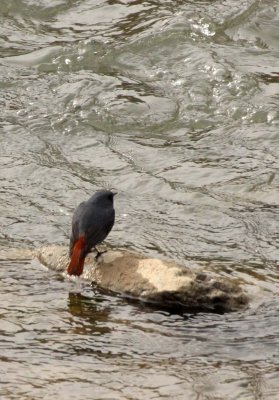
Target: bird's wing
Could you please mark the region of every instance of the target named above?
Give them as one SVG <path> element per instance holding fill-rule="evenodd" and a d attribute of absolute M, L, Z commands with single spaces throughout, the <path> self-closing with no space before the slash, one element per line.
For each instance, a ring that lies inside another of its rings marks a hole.
<path fill-rule="evenodd" d="M 80 217 L 83 212 L 85 208 L 86 202 L 81 202 L 75 210 L 73 215 L 72 222 L 72 231 L 70 239 L 70 247 L 69 251 L 71 257 L 72 254 L 72 250 L 75 243 L 78 240 L 79 236 L 79 221 Z"/>
<path fill-rule="evenodd" d="M 99 225 L 89 227 L 87 231 L 86 232 L 86 239 L 87 237 L 85 248 L 85 253 L 87 253 L 94 247 L 105 239 L 111 230 L 114 224 L 114 218 L 112 218 L 105 226 Z"/>

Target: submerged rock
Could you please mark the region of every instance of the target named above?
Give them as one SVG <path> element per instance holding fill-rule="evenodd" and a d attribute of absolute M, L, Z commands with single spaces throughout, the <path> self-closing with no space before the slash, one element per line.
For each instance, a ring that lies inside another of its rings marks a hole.
<path fill-rule="evenodd" d="M 233 311 L 245 307 L 248 303 L 248 296 L 238 284 L 232 280 L 213 277 L 206 273 L 194 273 L 186 267 L 172 262 L 163 261 L 159 259 L 147 258 L 139 254 L 124 250 L 113 251 L 109 250 L 100 257 L 97 263 L 94 259 L 94 255 L 87 255 L 84 272 L 82 277 L 95 283 L 101 288 L 136 299 L 151 303 L 157 303 L 160 307 L 173 308 L 226 311 Z M 40 249 L 36 254 L 40 262 L 49 268 L 59 271 L 65 271 L 69 261 L 67 248 L 60 246 L 48 246 Z"/>

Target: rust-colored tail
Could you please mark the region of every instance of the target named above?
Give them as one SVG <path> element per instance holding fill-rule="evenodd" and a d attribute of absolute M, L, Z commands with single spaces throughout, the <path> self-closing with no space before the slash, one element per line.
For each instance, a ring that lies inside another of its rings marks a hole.
<path fill-rule="evenodd" d="M 75 243 L 72 250 L 72 254 L 71 259 L 69 265 L 68 263 L 67 271 L 69 275 L 74 275 L 79 276 L 82 274 L 83 270 L 84 263 L 85 257 L 81 257 L 81 253 L 84 247 L 85 243 L 85 237 L 81 236 Z"/>

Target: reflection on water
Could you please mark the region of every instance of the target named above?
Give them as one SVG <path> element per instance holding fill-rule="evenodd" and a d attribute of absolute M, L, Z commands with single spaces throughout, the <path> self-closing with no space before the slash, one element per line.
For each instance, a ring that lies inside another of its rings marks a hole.
<path fill-rule="evenodd" d="M 69 293 L 68 304 L 69 313 L 74 317 L 69 320 L 70 325 L 73 326 L 73 333 L 80 334 L 78 335 L 98 334 L 102 335 L 110 332 L 110 329 L 106 326 L 106 322 L 109 320 L 110 312 L 110 306 L 102 306 L 103 302 L 104 302 L 103 298 L 96 293 L 93 299 L 91 297 L 87 297 L 79 293 Z M 79 323 L 75 323 L 78 318 Z M 105 323 L 102 326 L 102 320 Z"/>
<path fill-rule="evenodd" d="M 42 244 L 67 242 L 72 211 L 76 205 L 99 187 L 115 188 L 119 193 L 116 204 L 117 222 L 108 239 L 111 245 L 128 247 L 155 256 L 164 256 L 190 264 L 195 270 L 200 265 L 223 276 L 238 278 L 250 284 L 253 301 L 250 308 L 240 313 L 180 315 L 126 301 L 85 285 L 81 294 L 72 294 L 72 283 L 43 268 L 34 261 L 21 259 L 1 260 L 1 352 L 0 361 L 3 372 L 0 393 L 2 399 L 139 399 L 162 398 L 193 399 L 278 399 L 278 263 L 279 257 L 278 234 L 278 4 L 274 1 L 263 2 L 234 0 L 230 2 L 188 1 L 49 1 L 47 5 L 33 0 L 7 1 L 1 3 L 0 46 L 0 95 L 1 187 L 0 196 L 1 248 L 36 247 Z"/>

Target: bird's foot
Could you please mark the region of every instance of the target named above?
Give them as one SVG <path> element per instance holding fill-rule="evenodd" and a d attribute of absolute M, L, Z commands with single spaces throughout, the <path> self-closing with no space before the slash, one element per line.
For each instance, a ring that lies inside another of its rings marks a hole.
<path fill-rule="evenodd" d="M 103 251 L 99 251 L 96 247 L 95 249 L 97 254 L 96 255 L 94 258 L 96 262 L 98 261 L 99 257 L 107 252 L 107 250 Z"/>

